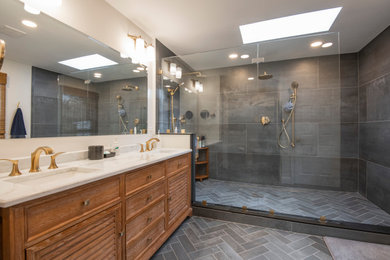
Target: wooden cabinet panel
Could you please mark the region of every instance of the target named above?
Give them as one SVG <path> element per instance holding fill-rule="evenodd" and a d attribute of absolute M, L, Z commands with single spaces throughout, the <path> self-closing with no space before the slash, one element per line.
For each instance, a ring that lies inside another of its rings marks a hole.
<path fill-rule="evenodd" d="M 165 196 L 165 188 L 164 181 L 160 181 L 154 185 L 134 195 L 133 195 L 126 200 L 126 219 L 129 219 L 140 212 L 144 207 L 149 205 Z"/>
<path fill-rule="evenodd" d="M 25 208 L 26 220 L 27 242 L 64 225 L 78 218 L 106 205 L 106 206 L 116 201 L 117 203 L 120 199 L 120 177 L 116 178 L 112 178 L 108 180 L 87 188 L 78 189 L 59 197 L 57 196 L 51 200 L 47 200 L 42 203 L 30 205 Z"/>
<path fill-rule="evenodd" d="M 121 239 L 120 235 L 121 229 L 121 207 L 119 203 L 117 206 L 110 208 L 79 223 L 31 247 L 26 249 L 26 260 L 37 259 L 103 259 L 121 259 Z"/>
<path fill-rule="evenodd" d="M 165 200 L 163 199 L 158 202 L 145 210 L 144 212 L 134 218 L 128 223 L 126 225 L 126 241 L 129 241 L 133 239 L 142 231 L 150 225 L 157 219 L 161 216 L 164 216 L 165 212 Z"/>
<path fill-rule="evenodd" d="M 168 160 L 166 166 L 166 171 L 169 176 L 171 174 L 190 165 L 190 158 L 188 154 L 186 154 L 181 156 L 173 158 Z"/>
<path fill-rule="evenodd" d="M 168 199 L 167 197 L 168 205 L 168 226 L 170 226 L 183 212 L 187 210 L 190 205 L 188 199 L 190 186 L 189 179 L 189 170 L 187 169 L 169 178 L 168 179 Z"/>
<path fill-rule="evenodd" d="M 126 195 L 128 195 L 141 189 L 146 185 L 162 178 L 164 178 L 165 174 L 165 170 L 164 163 L 161 163 L 156 165 L 148 167 L 138 171 L 133 172 L 126 174 Z"/>
<path fill-rule="evenodd" d="M 126 255 L 127 259 L 132 259 L 130 260 L 138 259 L 139 257 L 142 253 L 144 251 L 156 241 L 164 232 L 164 222 L 165 222 L 164 218 L 160 218 L 157 222 L 145 231 L 142 236 L 141 236 L 136 240 L 130 244 L 128 245 Z"/>

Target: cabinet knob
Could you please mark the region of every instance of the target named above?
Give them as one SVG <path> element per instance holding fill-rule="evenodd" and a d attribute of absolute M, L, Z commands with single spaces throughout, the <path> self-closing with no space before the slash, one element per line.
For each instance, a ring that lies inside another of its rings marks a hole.
<path fill-rule="evenodd" d="M 148 217 L 147 219 L 147 223 L 150 223 L 152 221 L 152 217 Z"/>
<path fill-rule="evenodd" d="M 148 238 L 146 241 L 147 244 L 151 243 L 152 239 L 153 238 Z"/>
<path fill-rule="evenodd" d="M 90 204 L 90 200 L 88 199 L 84 201 L 83 200 L 83 204 L 84 206 L 88 206 Z"/>
<path fill-rule="evenodd" d="M 172 199 L 172 197 L 168 197 L 168 201 L 169 203 Z"/>
<path fill-rule="evenodd" d="M 152 179 L 152 175 L 148 175 L 147 178 L 147 180 L 151 180 Z"/>
<path fill-rule="evenodd" d="M 119 233 L 119 237 L 123 237 L 124 233 L 123 231 Z"/>
<path fill-rule="evenodd" d="M 152 201 L 152 196 L 151 195 L 147 197 L 146 201 L 149 202 L 151 199 Z"/>

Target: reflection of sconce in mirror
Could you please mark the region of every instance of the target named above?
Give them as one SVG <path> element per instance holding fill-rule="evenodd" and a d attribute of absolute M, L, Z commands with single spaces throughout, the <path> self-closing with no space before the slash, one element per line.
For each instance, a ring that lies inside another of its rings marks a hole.
<path fill-rule="evenodd" d="M 139 86 L 127 85 L 126 85 L 121 89 L 124 91 L 133 91 L 133 90 L 137 91 L 139 90 Z"/>
<path fill-rule="evenodd" d="M 268 116 L 262 116 L 261 118 L 261 122 L 263 126 L 266 125 L 268 125 L 270 122 L 270 120 Z"/>
<path fill-rule="evenodd" d="M 121 53 L 121 57 L 124 58 L 131 58 L 133 64 L 140 64 L 147 65 L 148 62 L 152 62 L 154 59 L 155 54 L 155 50 L 152 44 L 148 44 L 141 36 L 136 36 L 129 34 L 128 33 L 125 43 L 124 51 L 122 52 Z"/>
<path fill-rule="evenodd" d="M 199 80 L 192 80 L 193 82 L 194 87 L 197 92 L 199 93 L 203 93 L 204 90 L 203 85 Z"/>
<path fill-rule="evenodd" d="M 176 65 L 176 63 L 170 62 L 168 62 L 168 66 L 169 74 L 176 77 L 177 79 L 181 79 L 182 77 L 182 68 Z"/>
<path fill-rule="evenodd" d="M 139 118 L 135 118 L 133 122 L 136 127 L 140 122 Z"/>

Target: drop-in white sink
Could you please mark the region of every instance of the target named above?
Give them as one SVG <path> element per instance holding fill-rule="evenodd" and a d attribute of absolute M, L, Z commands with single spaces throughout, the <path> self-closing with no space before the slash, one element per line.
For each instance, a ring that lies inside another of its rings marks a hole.
<path fill-rule="evenodd" d="M 94 168 L 80 167 L 69 167 L 67 168 L 61 168 L 53 170 L 48 170 L 43 172 L 33 173 L 29 173 L 21 176 L 11 177 L 3 181 L 10 182 L 15 184 L 19 184 L 31 186 L 38 185 L 38 186 L 45 185 L 50 185 L 54 183 L 61 183 L 64 181 L 71 180 L 72 177 L 74 177 L 86 174 L 91 174 L 99 170 Z"/>
<path fill-rule="evenodd" d="M 162 148 L 159 148 L 161 149 L 156 149 L 151 151 L 152 155 L 153 153 L 158 154 L 166 154 L 171 153 L 175 150 L 169 149 L 164 148 L 166 149 Z"/>

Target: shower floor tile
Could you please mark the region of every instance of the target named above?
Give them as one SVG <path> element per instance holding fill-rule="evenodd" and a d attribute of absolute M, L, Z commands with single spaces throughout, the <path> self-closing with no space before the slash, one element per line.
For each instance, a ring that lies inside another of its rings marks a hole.
<path fill-rule="evenodd" d="M 328 219 L 333 220 L 376 225 L 390 226 L 390 215 L 356 192 L 350 192 L 308 189 L 304 188 L 278 186 L 255 184 L 208 179 L 201 182 L 196 182 L 196 201 L 201 201 L 205 200 L 209 203 L 230 206 L 241 207 L 245 205 L 248 209 L 263 210 L 267 211 L 273 209 L 276 213 L 280 213 L 308 217 L 318 218 L 323 215 Z"/>

